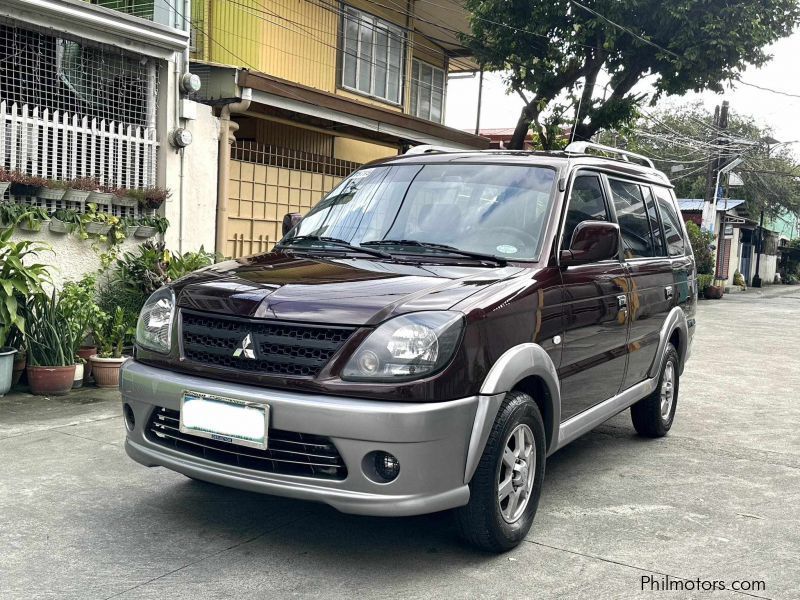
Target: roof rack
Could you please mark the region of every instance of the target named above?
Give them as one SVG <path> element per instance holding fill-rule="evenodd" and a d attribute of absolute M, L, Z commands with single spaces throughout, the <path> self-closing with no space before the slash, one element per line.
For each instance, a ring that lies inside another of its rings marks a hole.
<path fill-rule="evenodd" d="M 409 155 L 433 153 L 463 152 L 464 151 L 457 148 L 444 146 L 425 144 L 410 147 L 404 154 Z"/>
<path fill-rule="evenodd" d="M 587 148 L 621 156 L 622 160 L 630 163 L 629 156 L 642 161 L 651 168 L 655 169 L 653 161 L 649 158 L 642 155 L 617 148 L 589 142 L 581 141 L 570 143 L 565 149 L 566 152 L 579 153 L 586 153 Z"/>

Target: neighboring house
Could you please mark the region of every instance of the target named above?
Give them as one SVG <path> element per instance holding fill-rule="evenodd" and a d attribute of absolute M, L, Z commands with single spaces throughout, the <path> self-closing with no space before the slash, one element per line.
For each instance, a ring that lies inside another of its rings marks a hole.
<path fill-rule="evenodd" d="M 726 226 L 722 245 L 717 254 L 717 271 L 725 278 L 728 285 L 733 285 L 734 271 L 739 271 L 743 276 L 746 283 L 750 286 L 758 264 L 759 275 L 764 285 L 773 283 L 779 262 L 779 245 L 783 230 L 783 220 L 765 220 L 763 227 L 759 226 L 759 219 L 748 212 L 745 200 L 737 199 L 722 199 L 718 202 L 716 219 L 714 224 L 715 242 L 718 246 L 719 227 Z M 701 226 L 704 199 L 679 199 L 678 202 L 685 222 L 692 221 Z"/>
<path fill-rule="evenodd" d="M 189 4 L 179 0 L 101 0 L 91 3 L 74 0 L 1 0 L 0 5 L 0 166 L 57 181 L 91 176 L 104 185 L 131 188 L 154 186 L 171 188 L 172 196 L 163 209 L 172 224 L 167 236 L 173 248 L 184 251 L 214 240 L 213 224 L 204 231 L 201 225 L 192 228 L 192 243 L 184 243 L 185 231 L 184 215 L 205 204 L 214 211 L 216 203 L 216 128 L 211 108 L 181 101 L 180 80 L 188 70 L 189 20 L 181 11 Z M 91 242 L 44 231 L 34 235 L 52 245 L 56 281 L 78 276 L 99 266 Z M 181 127 L 193 133 L 198 143 L 180 151 L 170 143 L 170 134 Z M 15 198 L 50 210 L 69 207 L 83 210 L 85 205 L 31 198 Z M 100 207 L 120 216 L 135 216 L 139 209 L 115 207 Z M 205 117 L 196 121 L 184 116 Z"/>
<path fill-rule="evenodd" d="M 479 130 L 479 136 L 490 139 L 490 147 L 493 149 L 506 149 L 512 138 L 514 132 L 514 128 L 488 128 Z M 530 150 L 534 148 L 532 132 L 529 130 L 525 140 L 524 147 L 525 150 Z"/>
<path fill-rule="evenodd" d="M 467 11 L 457 4 L 317 0 L 247 0 L 232 2 L 210 0 L 192 3 L 192 72 L 200 75 L 204 86 L 194 98 L 213 107 L 220 120 L 220 149 L 216 249 L 231 257 L 270 249 L 281 236 L 281 218 L 288 212 L 305 213 L 318 199 L 361 164 L 395 154 L 417 144 L 432 144 L 463 148 L 488 148 L 488 139 L 443 126 L 448 71 L 478 69 L 459 42 L 457 31 L 468 31 Z"/>

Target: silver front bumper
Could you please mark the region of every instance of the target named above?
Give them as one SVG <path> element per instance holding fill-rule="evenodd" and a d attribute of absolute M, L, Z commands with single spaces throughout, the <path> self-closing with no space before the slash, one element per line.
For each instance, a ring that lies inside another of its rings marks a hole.
<path fill-rule="evenodd" d="M 212 380 L 152 367 L 131 360 L 124 365 L 121 380 L 122 400 L 133 408 L 136 425 L 127 435 L 125 447 L 130 457 L 145 466 L 162 466 L 196 478 L 232 487 L 269 494 L 324 502 L 344 512 L 381 516 L 402 516 L 434 512 L 464 505 L 469 501 L 469 489 L 466 484 L 467 454 L 476 452 L 473 430 L 480 436 L 485 424 L 475 424 L 479 396 L 435 403 L 404 403 L 345 398 L 283 391 Z M 348 476 L 341 481 L 257 471 L 210 461 L 156 444 L 145 437 L 144 429 L 155 406 L 178 410 L 182 391 L 187 390 L 269 404 L 271 428 L 330 437 L 347 466 Z M 362 472 L 362 460 L 367 453 L 376 450 L 390 452 L 400 460 L 400 475 L 391 483 L 375 483 Z"/>

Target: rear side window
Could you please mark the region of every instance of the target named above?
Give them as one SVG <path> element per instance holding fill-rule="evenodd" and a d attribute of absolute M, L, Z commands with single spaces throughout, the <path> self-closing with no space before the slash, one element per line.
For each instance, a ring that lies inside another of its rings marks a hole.
<path fill-rule="evenodd" d="M 654 243 L 654 256 L 666 256 L 666 252 L 664 246 L 664 241 L 653 194 L 648 186 L 641 186 L 641 188 L 645 201 L 647 215 Z"/>
<path fill-rule="evenodd" d="M 599 176 L 592 174 L 583 174 L 577 176 L 574 181 L 570 196 L 568 210 L 565 217 L 565 223 L 562 244 L 562 249 L 568 249 L 575 229 L 579 223 L 588 220 L 609 221 L 608 212 L 604 198 L 602 185 Z"/>
<path fill-rule="evenodd" d="M 645 205 L 641 187 L 634 183 L 613 179 L 609 179 L 615 209 L 622 236 L 625 259 L 658 256 L 651 229 L 650 220 Z"/>
<path fill-rule="evenodd" d="M 660 188 L 655 188 L 655 194 L 664 230 L 669 256 L 683 256 L 685 253 L 685 242 L 683 238 L 683 229 L 678 215 L 671 197 L 667 190 Z"/>

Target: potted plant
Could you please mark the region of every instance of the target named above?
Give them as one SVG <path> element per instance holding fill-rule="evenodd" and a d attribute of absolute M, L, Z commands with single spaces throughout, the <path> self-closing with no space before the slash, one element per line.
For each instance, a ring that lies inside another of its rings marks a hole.
<path fill-rule="evenodd" d="M 153 186 L 136 190 L 132 190 L 131 195 L 137 199 L 140 208 L 148 210 L 158 210 L 166 200 L 171 196 L 171 192 L 167 189 L 166 189 Z"/>
<path fill-rule="evenodd" d="M 119 372 L 122 365 L 129 357 L 123 355 L 123 349 L 127 340 L 134 334 L 134 328 L 130 318 L 122 307 L 117 306 L 113 314 L 105 313 L 93 329 L 93 335 L 100 348 L 99 353 L 91 357 L 92 371 L 97 387 L 107 387 L 111 388 L 119 386 Z"/>
<path fill-rule="evenodd" d="M 11 173 L 4 168 L 0 167 L 0 199 L 3 197 L 6 191 L 9 187 L 11 183 Z"/>
<path fill-rule="evenodd" d="M 89 360 L 92 356 L 97 354 L 97 347 L 92 343 L 88 343 L 94 324 L 105 318 L 105 313 L 101 310 L 96 301 L 96 277 L 92 274 L 88 274 L 77 281 L 67 281 L 61 292 L 61 303 L 73 330 L 73 338 L 76 342 L 72 352 L 83 362 L 83 381 L 88 380 L 91 375 L 92 366 Z"/>
<path fill-rule="evenodd" d="M 90 193 L 98 188 L 99 184 L 95 178 L 77 178 L 66 182 L 67 189 L 63 198 L 65 201 L 79 203 L 84 203 L 88 197 Z"/>
<path fill-rule="evenodd" d="M 75 371 L 73 380 L 72 389 L 76 389 L 82 387 L 85 380 L 85 366 L 86 360 L 80 357 L 75 357 Z"/>
<path fill-rule="evenodd" d="M 124 230 L 126 237 L 134 237 L 140 225 L 140 220 L 132 217 L 124 217 L 120 219 L 120 225 Z"/>
<path fill-rule="evenodd" d="M 50 217 L 46 210 L 38 206 L 22 205 L 24 209 L 21 214 L 16 223 L 19 229 L 30 232 L 37 232 L 41 231 L 43 224 L 50 222 Z"/>
<path fill-rule="evenodd" d="M 144 217 L 139 220 L 140 225 L 135 233 L 135 237 L 140 238 L 150 238 L 157 234 L 157 233 L 163 235 L 169 227 L 169 221 L 164 217 L 157 215 L 148 217 Z"/>
<path fill-rule="evenodd" d="M 62 199 L 67 190 L 67 183 L 59 180 L 47 179 L 43 187 L 39 189 L 37 196 L 42 199 L 47 200 L 52 200 L 57 201 Z"/>
<path fill-rule="evenodd" d="M 91 191 L 86 201 L 99 205 L 110 205 L 114 195 L 114 187 L 109 185 L 101 184 L 96 187 L 96 189 Z"/>
<path fill-rule="evenodd" d="M 60 208 L 51 213 L 50 218 L 49 231 L 56 233 L 71 233 L 81 227 L 81 213 L 74 209 L 68 208 Z"/>
<path fill-rule="evenodd" d="M 104 212 L 97 211 L 97 205 L 93 203 L 86 204 L 87 211 L 81 217 L 82 234 L 81 235 L 84 239 L 89 235 L 106 235 L 114 224 L 118 222 L 118 218 Z"/>
<path fill-rule="evenodd" d="M 59 299 L 54 291 L 50 296 L 37 295 L 31 304 L 31 313 L 26 333 L 28 345 L 28 363 L 27 368 L 28 382 L 32 393 L 36 395 L 59 395 L 67 393 L 72 387 L 75 376 L 75 363 L 73 331 Z"/>
<path fill-rule="evenodd" d="M 50 248 L 46 244 L 29 240 L 24 240 L 16 242 L 11 240 L 13 227 L 0 232 L 0 346 L 3 350 L 0 359 L 0 396 L 8 391 L 8 387 L 14 382 L 15 373 L 19 373 L 24 366 L 26 358 L 25 352 L 19 352 L 23 347 L 23 334 L 26 330 L 27 308 L 33 298 L 44 295 L 43 284 L 51 282 L 46 266 L 35 261 L 38 254 Z M 10 379 L 6 380 L 6 374 Z"/>
<path fill-rule="evenodd" d="M 114 188 L 112 194 L 111 204 L 126 207 L 133 207 L 138 205 L 138 199 L 132 193 L 132 191 L 125 188 Z"/>
<path fill-rule="evenodd" d="M 10 191 L 11 195 L 25 197 L 35 197 L 41 188 L 45 186 L 46 180 L 40 177 L 31 176 L 17 170 L 11 173 L 10 184 Z"/>

